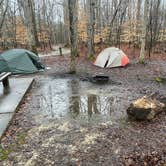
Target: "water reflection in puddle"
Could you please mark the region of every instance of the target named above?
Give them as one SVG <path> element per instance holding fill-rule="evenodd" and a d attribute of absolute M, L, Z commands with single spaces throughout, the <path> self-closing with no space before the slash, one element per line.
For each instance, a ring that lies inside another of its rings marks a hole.
<path fill-rule="evenodd" d="M 42 114 L 45 118 L 50 119 L 64 118 L 67 119 L 73 119 L 77 120 L 81 122 L 105 122 L 114 119 L 118 119 L 124 117 L 125 104 L 121 103 L 126 100 L 125 92 L 123 88 L 120 88 L 114 85 L 97 85 L 87 82 L 83 82 L 76 79 L 54 79 L 54 80 L 47 82 L 41 90 L 40 103 L 40 107 L 42 110 Z"/>

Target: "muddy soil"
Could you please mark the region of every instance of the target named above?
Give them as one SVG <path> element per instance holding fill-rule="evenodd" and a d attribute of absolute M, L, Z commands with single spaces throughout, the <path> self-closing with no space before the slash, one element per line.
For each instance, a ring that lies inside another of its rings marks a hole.
<path fill-rule="evenodd" d="M 15 116 L 5 136 L 1 141 L 0 154 L 0 165 L 25 165 L 29 166 L 48 165 L 77 165 L 86 166 L 102 165 L 107 166 L 128 165 L 139 166 L 143 165 L 154 166 L 166 164 L 166 117 L 164 112 L 159 115 L 153 120 L 144 122 L 136 122 L 129 119 L 126 114 L 126 109 L 132 101 L 138 98 L 155 92 L 158 98 L 166 96 L 166 86 L 165 82 L 157 81 L 159 77 L 166 78 L 166 62 L 158 60 L 156 61 L 149 61 L 144 65 L 139 64 L 133 59 L 130 65 L 124 68 L 106 69 L 101 69 L 94 66 L 89 61 L 84 58 L 78 59 L 77 74 L 73 75 L 68 74 L 68 68 L 69 60 L 67 56 L 63 57 L 55 57 L 44 57 L 43 60 L 50 69 L 45 72 L 33 75 L 28 75 L 35 77 L 35 82 Z M 90 82 L 89 79 L 93 74 L 101 72 L 110 76 L 110 81 L 104 85 L 97 85 Z"/>

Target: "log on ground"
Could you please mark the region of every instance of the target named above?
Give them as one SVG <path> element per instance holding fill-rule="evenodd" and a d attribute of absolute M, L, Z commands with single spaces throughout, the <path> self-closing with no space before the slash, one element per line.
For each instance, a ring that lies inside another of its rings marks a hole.
<path fill-rule="evenodd" d="M 152 99 L 154 98 L 143 96 L 145 97 L 141 97 L 143 98 L 138 99 L 132 103 L 130 105 L 128 109 L 127 108 L 127 112 L 128 116 L 133 118 L 137 120 L 150 120 L 154 118 L 157 114 L 161 113 L 161 112 L 166 110 L 166 103 L 160 101 L 156 99 Z"/>

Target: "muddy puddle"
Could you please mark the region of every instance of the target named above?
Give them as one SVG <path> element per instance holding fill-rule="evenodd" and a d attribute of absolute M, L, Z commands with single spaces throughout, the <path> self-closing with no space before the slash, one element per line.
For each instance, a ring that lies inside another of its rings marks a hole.
<path fill-rule="evenodd" d="M 125 109 L 126 110 L 129 105 L 134 98 L 131 95 L 130 89 L 127 89 L 118 84 L 109 85 L 111 84 L 100 85 L 94 84 L 90 82 L 86 81 L 81 81 L 75 78 L 65 78 L 61 79 L 60 78 L 54 79 L 48 81 L 43 84 L 39 90 L 40 96 L 39 102 L 40 110 L 36 116 L 37 121 L 47 122 L 53 121 L 57 119 L 62 120 L 75 120 L 80 123 L 89 123 L 93 124 L 105 122 L 112 122 L 126 119 L 127 118 Z"/>

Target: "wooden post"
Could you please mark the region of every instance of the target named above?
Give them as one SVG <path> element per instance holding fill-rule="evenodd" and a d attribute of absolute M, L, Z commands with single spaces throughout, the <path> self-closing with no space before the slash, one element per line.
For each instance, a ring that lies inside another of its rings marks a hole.
<path fill-rule="evenodd" d="M 62 53 L 62 49 L 63 48 L 59 47 L 59 52 L 61 57 L 63 54 Z"/>
<path fill-rule="evenodd" d="M 9 88 L 9 82 L 8 77 L 2 81 L 4 88 Z"/>

